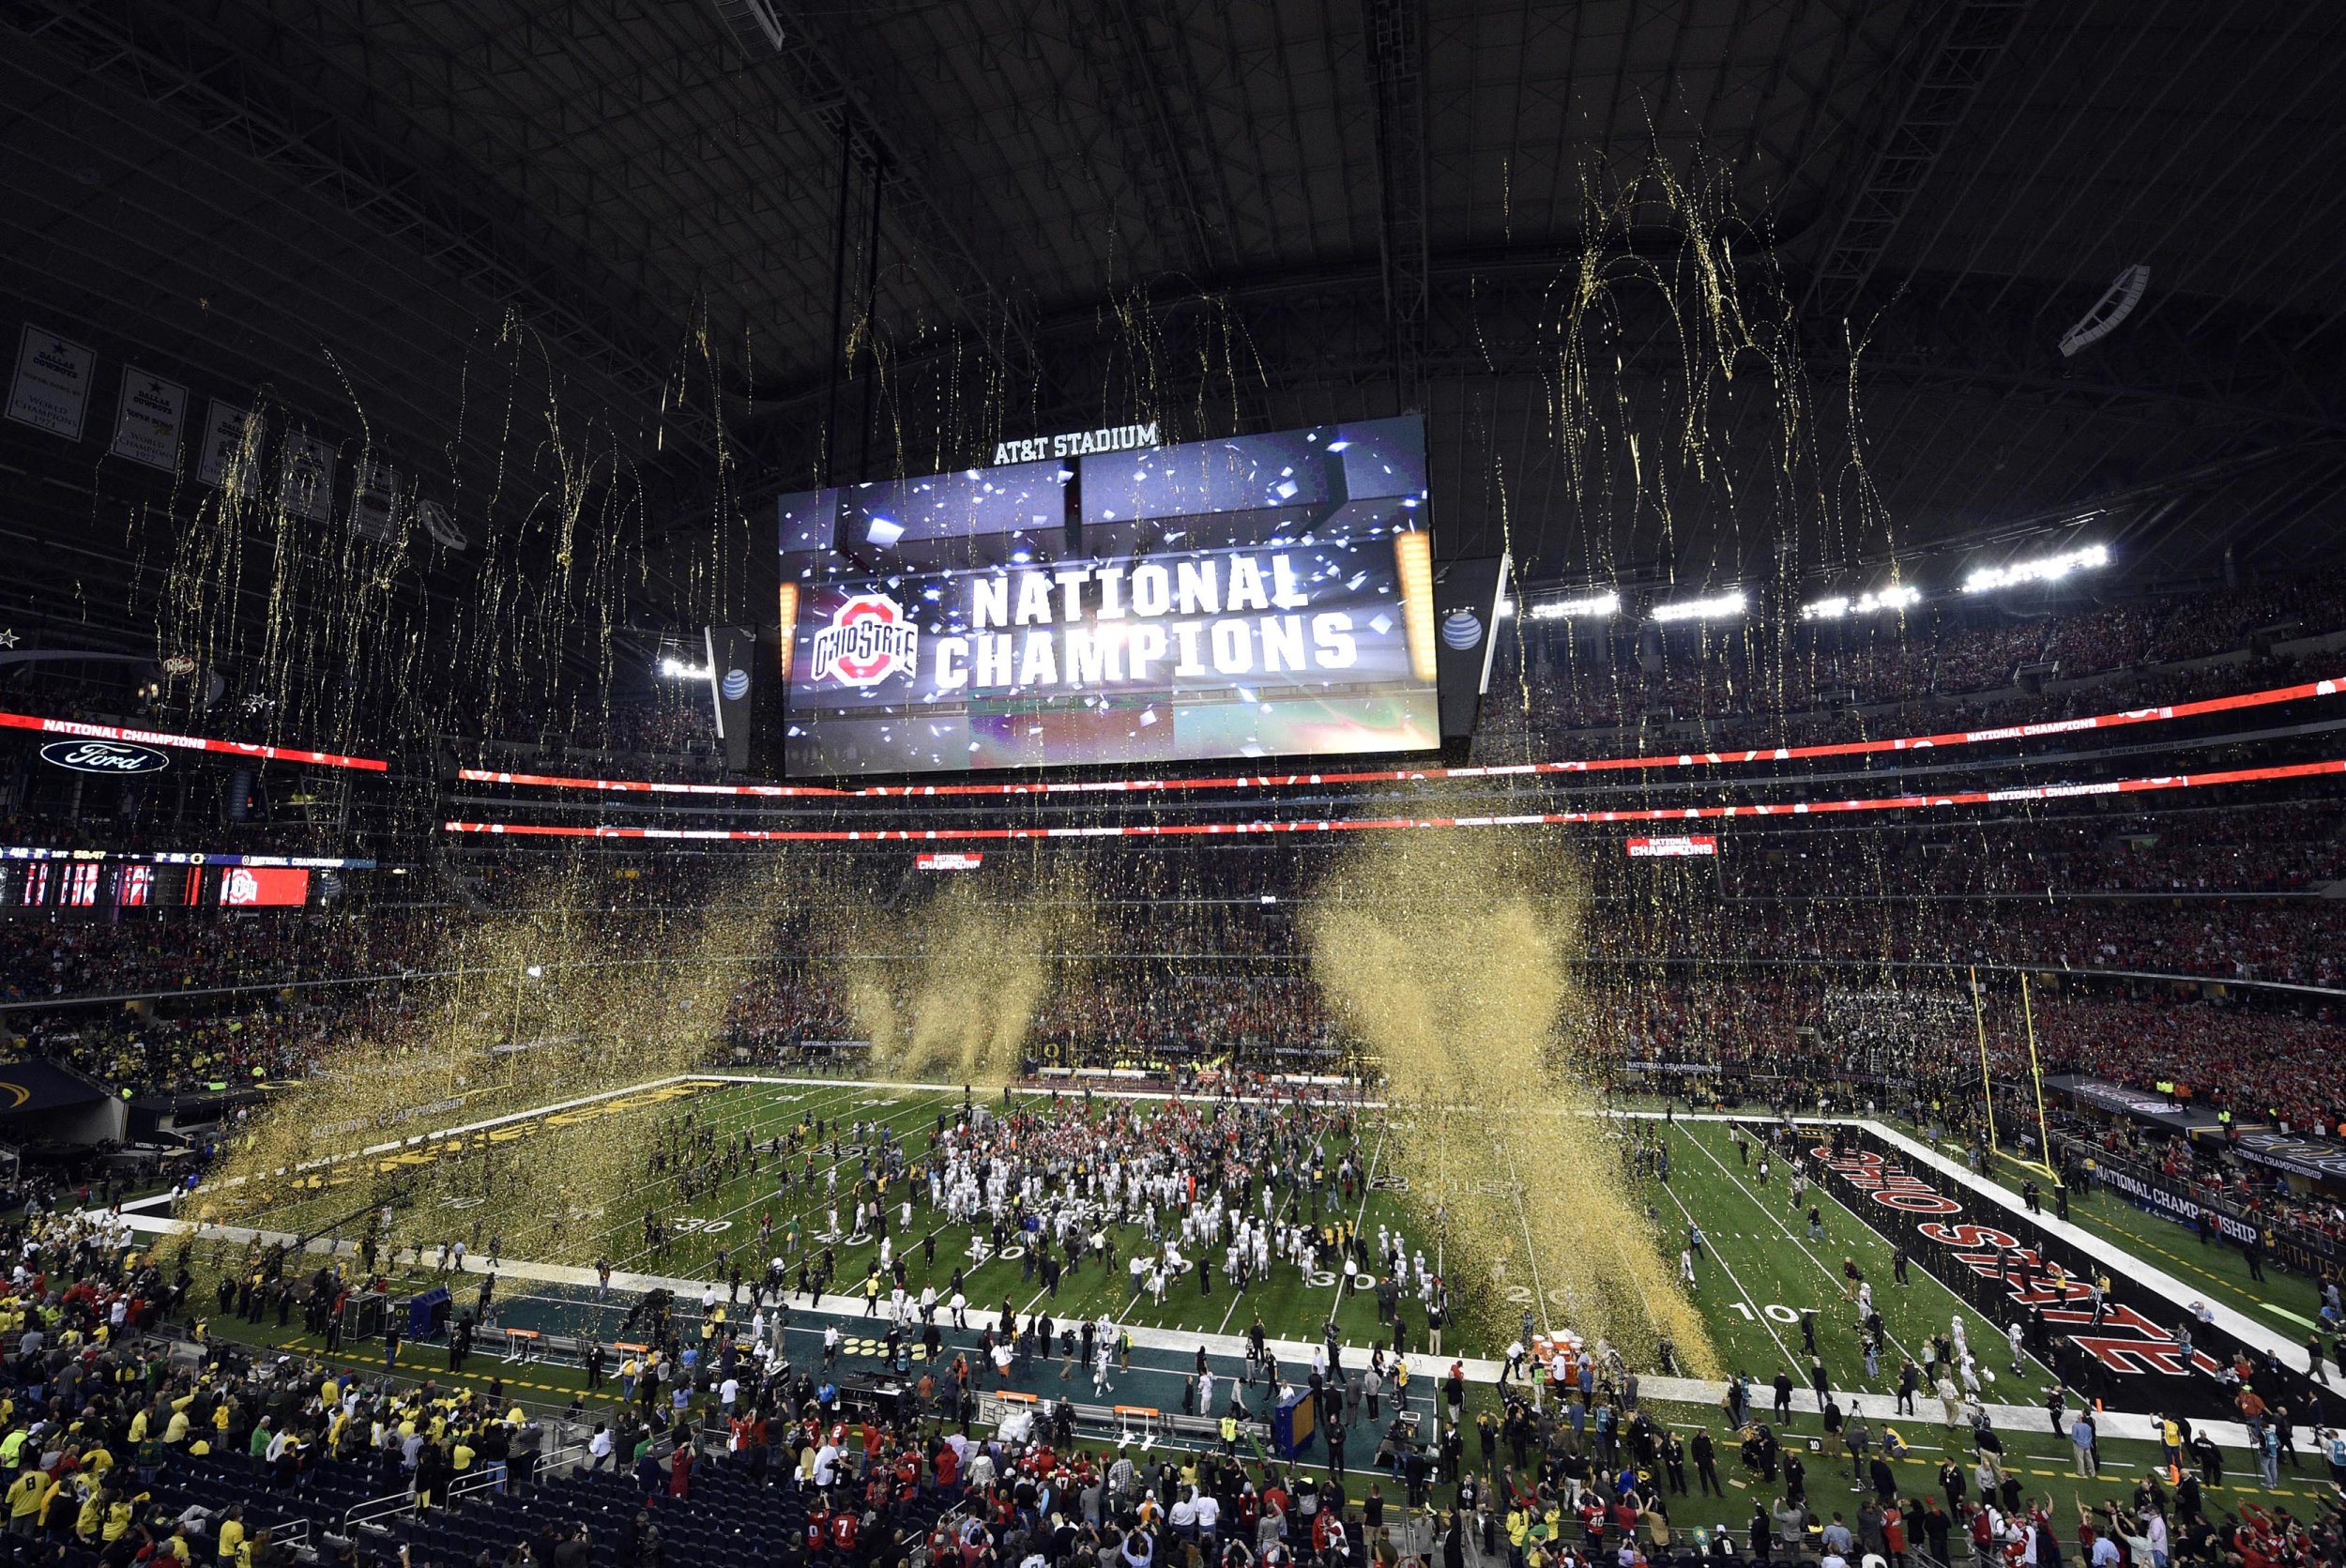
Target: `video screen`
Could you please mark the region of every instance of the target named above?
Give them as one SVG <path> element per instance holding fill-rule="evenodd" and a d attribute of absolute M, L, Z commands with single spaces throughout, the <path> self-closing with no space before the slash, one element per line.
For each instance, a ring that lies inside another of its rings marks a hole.
<path fill-rule="evenodd" d="M 1016 465 L 1004 483 L 996 470 L 782 499 L 785 601 L 796 605 L 788 650 L 785 769 L 792 776 L 913 773 L 1061 765 L 1424 751 L 1440 745 L 1423 423 L 1413 418 Z"/>
<path fill-rule="evenodd" d="M 225 907 L 293 906 L 306 903 L 312 875 L 307 869 L 261 868 L 235 866 L 223 870 L 219 882 L 219 904 Z"/>

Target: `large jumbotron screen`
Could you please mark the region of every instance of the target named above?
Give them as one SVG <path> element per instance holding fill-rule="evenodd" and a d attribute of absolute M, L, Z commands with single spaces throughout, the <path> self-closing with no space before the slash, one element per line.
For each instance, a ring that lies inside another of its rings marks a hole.
<path fill-rule="evenodd" d="M 1423 421 L 1414 417 L 1172 446 L 1095 450 L 1150 434 L 1147 426 L 1073 437 L 1077 455 L 782 497 L 783 603 L 792 615 L 784 763 L 796 777 L 930 772 L 1054 765 L 1424 751 L 1440 745 L 1428 505 Z"/>

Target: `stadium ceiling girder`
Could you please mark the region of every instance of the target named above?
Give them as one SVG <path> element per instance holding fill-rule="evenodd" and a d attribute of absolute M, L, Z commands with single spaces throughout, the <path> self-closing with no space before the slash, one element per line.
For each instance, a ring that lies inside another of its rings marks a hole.
<path fill-rule="evenodd" d="M 2227 336 L 2219 329 L 2188 337 L 2159 323 L 2181 315 L 2164 312 L 2134 339 L 2124 328 L 2073 361 L 2061 358 L 2053 342 L 2081 301 L 2067 285 L 2012 282 L 1941 294 L 1928 275 L 1877 282 L 1852 314 L 1865 324 L 1859 379 L 1948 388 L 2203 430 L 2209 421 L 2307 434 L 2346 433 L 2346 374 L 2325 388 L 2308 379 L 2307 365 L 2321 361 L 2290 346 L 2288 325 Z M 1241 328 L 1273 386 L 1333 385 L 1380 394 L 1390 376 L 1379 272 L 1374 263 L 1338 269 L 1316 268 L 1158 301 L 1150 312 L 1169 350 L 1177 349 L 1190 323 L 1229 315 Z M 1436 377 L 1536 377 L 1554 373 L 1552 282 L 1569 258 L 1551 251 L 1540 259 L 1437 261 L 1425 370 Z M 1037 417 L 1046 425 L 1090 423 L 1098 414 L 1104 343 L 1098 309 L 1061 312 L 1040 328 L 1044 396 Z M 823 378 L 810 374 L 763 383 L 754 393 L 756 415 L 737 422 L 734 433 L 751 453 L 785 473 L 803 464 L 791 454 Z M 1616 346 L 1628 358 L 1649 355 L 1665 370 L 1680 363 L 1669 319 L 1658 311 L 1642 323 L 1627 315 Z M 1803 331 L 1802 356 L 1817 373 L 1836 382 L 1846 373 L 1848 346 L 1839 329 L 1817 324 Z M 1171 351 L 1155 356 L 1162 395 L 1179 404 L 1195 389 L 1199 362 Z M 951 364 L 950 350 L 896 360 L 891 371 L 900 389 Z"/>
<path fill-rule="evenodd" d="M 781 0 L 773 8 L 785 31 L 777 63 L 791 85 L 796 110 L 825 129 L 833 145 L 847 139 L 867 170 L 876 163 L 885 167 L 888 186 L 882 223 L 901 253 L 907 253 L 931 279 L 951 312 L 960 315 L 1004 370 L 1014 374 L 1033 360 L 1034 347 L 1027 311 L 980 252 L 967 204 L 977 192 L 932 177 L 928 160 L 870 108 L 868 95 L 813 12 Z M 766 62 L 751 60 L 744 70 L 753 73 Z"/>
<path fill-rule="evenodd" d="M 1201 121 L 1199 87 L 1180 21 L 1169 0 L 1059 0 L 1059 20 L 1092 78 L 1091 107 L 1100 114 L 1116 145 L 1119 162 L 1134 178 L 1141 220 L 1184 273 L 1200 278 L 1225 273 L 1237 264 L 1230 195 L 1218 160 L 1192 131 Z"/>
<path fill-rule="evenodd" d="M 228 164 L 267 171 L 418 251 L 428 265 L 478 291 L 489 316 L 509 300 L 581 371 L 603 382 L 610 402 L 663 406 L 670 376 L 666 357 L 648 343 L 663 334 L 680 345 L 684 328 L 649 303 L 647 297 L 508 200 L 478 198 L 483 181 L 461 158 L 465 140 L 495 135 L 493 118 L 457 115 L 442 102 L 443 123 L 422 126 L 435 100 L 411 90 L 395 103 L 390 94 L 413 84 L 405 72 L 383 71 L 338 86 L 359 97 L 350 113 L 323 110 L 314 88 L 319 74 L 337 69 L 296 30 L 272 24 L 228 34 L 192 7 L 173 11 L 176 28 L 145 7 L 133 23 L 121 0 L 32 0 L 10 13 L 10 30 L 27 46 L 54 52 L 89 78 L 163 110 L 232 152 Z M 682 436 L 705 440 L 712 433 L 706 417 L 678 408 L 670 416 Z"/>

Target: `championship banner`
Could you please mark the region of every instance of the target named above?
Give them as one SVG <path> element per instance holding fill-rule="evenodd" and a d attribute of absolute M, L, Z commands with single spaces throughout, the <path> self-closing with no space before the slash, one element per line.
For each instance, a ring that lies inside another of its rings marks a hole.
<path fill-rule="evenodd" d="M 2269 1128 L 2241 1128 L 2223 1141 L 2225 1149 L 2243 1160 L 2324 1184 L 2333 1189 L 2346 1185 L 2346 1146 L 2333 1140 L 2298 1136 Z"/>
<path fill-rule="evenodd" d="M 129 727 L 0 711 L 0 727 L 144 746 L 156 746 L 227 754 L 267 761 L 278 761 L 379 772 L 388 771 L 387 760 Z"/>
<path fill-rule="evenodd" d="M 1714 835 L 1663 835 L 1628 838 L 1625 845 L 1627 858 L 1634 859 L 1699 857 L 1716 857 L 1717 842 Z"/>
<path fill-rule="evenodd" d="M 2217 1207 L 2205 1205 L 2162 1182 L 2149 1180 L 2098 1158 L 2092 1166 L 2093 1181 L 2118 1194 L 2138 1208 L 2197 1231 L 2204 1222 L 2226 1240 L 2238 1243 L 2261 1242 L 2262 1237 L 2257 1227 Z"/>
<path fill-rule="evenodd" d="M 2261 1229 L 2256 1218 L 2224 1203 L 2203 1202 L 2201 1195 L 2186 1191 L 2156 1173 L 2136 1172 L 2112 1164 L 2104 1150 L 2082 1149 L 2093 1159 L 2092 1179 L 2145 1211 L 2198 1232 L 2203 1225 L 2235 1245 L 2256 1241 L 2283 1266 L 2308 1278 L 2320 1278 L 2346 1267 L 2346 1243 L 2317 1230 L 2278 1217 Z"/>
<path fill-rule="evenodd" d="M 21 329 L 20 351 L 6 412 L 8 419 L 72 442 L 81 437 L 96 366 L 95 351 L 28 325 Z"/>
<path fill-rule="evenodd" d="M 1412 662 L 1394 540 L 1160 553 L 1134 560 L 1087 559 L 1026 570 L 934 573 L 821 584 L 803 591 L 792 665 L 786 761 L 791 775 L 963 769 L 1120 760 L 1424 750 L 1440 745 L 1440 718 L 1429 649 L 1422 674 Z"/>
<path fill-rule="evenodd" d="M 287 514 L 317 522 L 332 520 L 335 448 L 327 442 L 299 433 L 288 433 L 282 444 L 280 460 L 278 503 Z"/>
<path fill-rule="evenodd" d="M 240 476 L 239 482 L 250 484 L 263 435 L 263 423 L 253 412 L 229 405 L 215 398 L 210 401 L 206 431 L 195 474 L 201 483 L 217 488 L 227 482 L 233 469 Z"/>
<path fill-rule="evenodd" d="M 112 453 L 167 472 L 176 471 L 188 398 L 188 388 L 134 368 L 125 370 L 114 435 L 110 449 Z"/>

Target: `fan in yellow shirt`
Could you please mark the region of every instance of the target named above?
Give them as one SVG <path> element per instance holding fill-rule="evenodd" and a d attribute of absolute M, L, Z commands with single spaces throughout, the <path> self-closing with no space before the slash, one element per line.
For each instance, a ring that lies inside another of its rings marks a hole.
<path fill-rule="evenodd" d="M 218 1557 L 221 1562 L 237 1568 L 249 1563 L 250 1558 L 246 1529 L 242 1521 L 242 1505 L 231 1505 L 223 1517 L 217 1532 Z"/>
<path fill-rule="evenodd" d="M 23 1536 L 35 1535 L 44 1504 L 44 1494 L 52 1484 L 44 1473 L 32 1465 L 27 1465 L 9 1486 L 5 1495 L 9 1518 L 8 1524 L 11 1533 Z"/>
<path fill-rule="evenodd" d="M 142 1492 L 135 1499 L 114 1494 L 107 1508 L 105 1519 L 101 1530 L 102 1542 L 110 1544 L 122 1540 L 135 1522 L 137 1503 L 147 1499 L 148 1494 Z"/>

